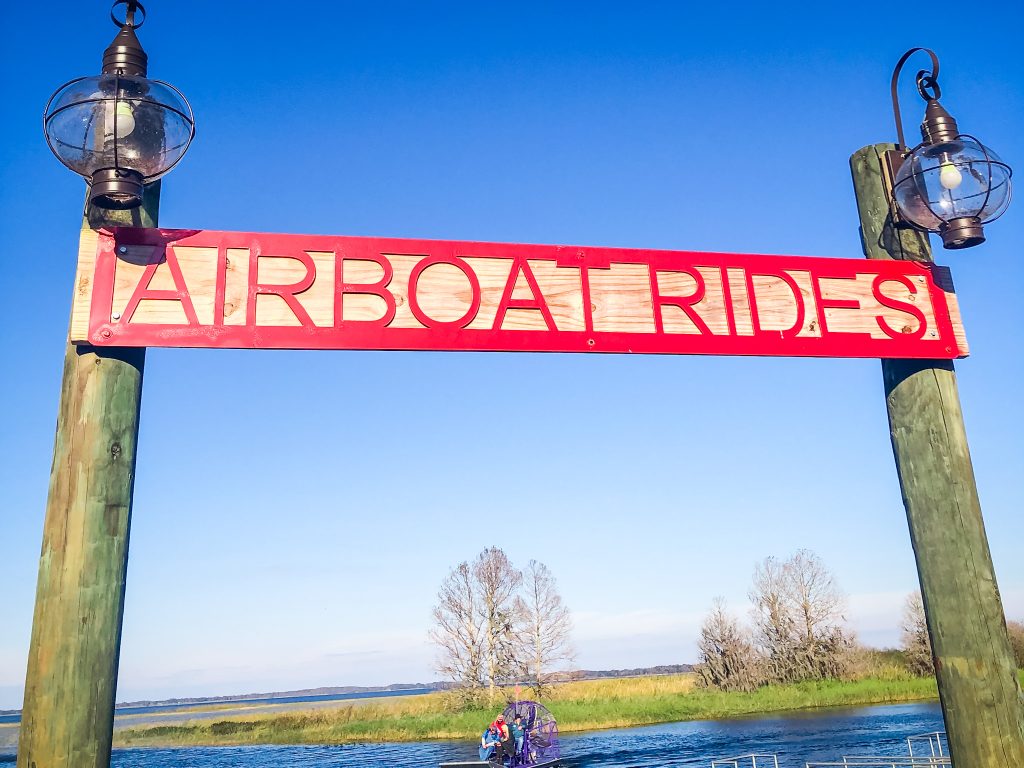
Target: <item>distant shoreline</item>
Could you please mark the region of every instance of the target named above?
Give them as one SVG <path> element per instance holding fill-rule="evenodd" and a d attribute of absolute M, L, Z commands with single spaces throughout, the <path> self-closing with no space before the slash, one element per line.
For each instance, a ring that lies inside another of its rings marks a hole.
<path fill-rule="evenodd" d="M 306 697 L 347 695 L 354 694 L 417 691 L 443 691 L 449 684 L 435 682 L 431 683 L 396 684 L 384 686 L 349 686 L 323 687 L 290 691 L 223 695 L 217 696 L 172 698 L 161 700 L 141 700 L 116 704 L 115 709 L 130 709 L 144 707 L 157 707 L 196 704 L 212 704 L 283 699 L 294 699 Z"/>
<path fill-rule="evenodd" d="M 168 699 L 162 700 L 145 700 L 117 703 L 114 708 L 121 709 L 141 707 L 230 702 L 241 702 L 255 700 L 325 696 L 415 690 L 445 691 L 453 687 L 452 682 L 436 681 L 429 683 L 399 683 L 382 686 L 340 686 L 311 688 L 288 691 Z M 689 664 L 676 664 L 641 668 L 600 670 L 580 670 L 572 673 L 573 679 L 582 680 L 634 677 L 654 675 L 682 674 L 692 671 L 693 666 Z M 21 710 L 0 711 L 0 714 L 15 714 Z"/>
<path fill-rule="evenodd" d="M 417 687 L 360 688 L 355 690 L 329 689 L 319 693 L 283 692 L 265 695 L 250 694 L 243 697 L 227 696 L 222 697 L 168 700 L 164 702 L 136 702 L 116 705 L 115 713 L 128 714 L 134 711 L 149 711 L 166 709 L 179 710 L 183 708 L 207 706 L 288 703 L 298 703 L 322 700 L 331 700 L 342 701 L 347 699 L 372 698 L 379 696 L 391 696 L 414 695 L 438 692 L 439 688 L 425 686 Z"/>
<path fill-rule="evenodd" d="M 278 712 L 296 710 L 306 710 L 319 707 L 341 706 L 350 701 L 370 701 L 379 698 L 425 695 L 437 692 L 426 688 L 403 688 L 394 690 L 360 691 L 352 693 L 326 694 L 310 696 L 279 696 L 260 699 L 238 699 L 228 698 L 218 701 L 199 700 L 150 705 L 124 706 L 119 705 L 115 710 L 114 728 L 120 728 L 126 719 L 143 719 L 153 721 L 183 719 L 187 714 L 205 717 L 218 713 L 226 716 L 246 711 Z M 19 725 L 21 712 L 9 715 L 0 715 L 0 725 Z"/>
<path fill-rule="evenodd" d="M 444 680 L 428 683 L 398 683 L 380 686 L 325 686 L 285 691 L 193 697 L 180 697 L 157 700 L 139 700 L 115 703 L 115 712 L 143 708 L 163 708 L 252 702 L 259 703 L 282 699 L 298 700 L 302 698 L 340 696 L 350 697 L 355 694 L 402 693 L 418 694 L 424 692 L 439 692 L 452 689 L 453 684 Z M 690 672 L 694 668 L 689 664 L 674 664 L 640 668 L 629 668 L 602 670 L 579 670 L 571 673 L 574 680 L 593 680 L 681 674 Z M 22 709 L 0 710 L 0 717 L 20 716 Z"/>

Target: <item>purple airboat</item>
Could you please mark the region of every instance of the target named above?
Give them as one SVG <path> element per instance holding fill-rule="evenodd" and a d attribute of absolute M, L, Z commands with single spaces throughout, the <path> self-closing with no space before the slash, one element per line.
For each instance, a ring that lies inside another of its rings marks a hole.
<path fill-rule="evenodd" d="M 506 722 L 511 723 L 517 715 L 521 717 L 525 732 L 520 749 L 515 750 L 515 754 L 507 755 L 500 762 L 497 758 L 440 763 L 440 768 L 496 768 L 500 765 L 509 768 L 547 768 L 559 765 L 561 759 L 557 724 L 555 718 L 546 707 L 534 701 L 518 701 L 509 704 L 502 713 Z"/>

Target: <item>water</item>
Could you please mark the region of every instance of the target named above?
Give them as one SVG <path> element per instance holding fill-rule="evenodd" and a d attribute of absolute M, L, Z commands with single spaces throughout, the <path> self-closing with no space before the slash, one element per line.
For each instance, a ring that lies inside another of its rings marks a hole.
<path fill-rule="evenodd" d="M 906 754 L 906 737 L 944 729 L 939 703 L 834 709 L 717 721 L 688 722 L 585 734 L 564 739 L 563 754 L 571 758 L 570 765 L 579 767 L 614 766 L 621 768 L 651 768 L 663 766 L 710 766 L 710 759 L 759 752 L 778 753 L 780 768 L 804 768 L 806 761 L 826 761 L 840 759 L 844 755 L 881 755 Z"/>
<path fill-rule="evenodd" d="M 561 740 L 566 768 L 594 768 L 601 765 L 622 768 L 661 768 L 665 766 L 710 766 L 710 759 L 758 752 L 779 753 L 780 768 L 803 768 L 806 761 L 836 760 L 845 755 L 877 755 L 906 754 L 906 737 L 943 729 L 939 705 L 935 703 L 833 709 L 716 721 L 697 721 L 565 735 Z M 378 768 L 435 768 L 439 762 L 475 757 L 476 746 L 463 742 L 422 742 L 418 743 L 326 746 L 276 746 L 114 750 L 112 768 Z M 13 761 L 13 754 L 0 754 L 0 763 Z"/>

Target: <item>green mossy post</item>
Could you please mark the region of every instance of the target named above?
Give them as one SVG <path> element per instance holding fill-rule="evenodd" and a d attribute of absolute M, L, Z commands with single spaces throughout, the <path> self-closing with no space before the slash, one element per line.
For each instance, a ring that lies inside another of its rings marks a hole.
<path fill-rule="evenodd" d="M 956 768 L 1002 768 L 1024 765 L 1024 706 L 986 537 L 952 362 L 945 361 L 883 360 L 882 365 L 892 444 L 916 558 L 951 757 Z M 882 178 L 881 157 L 895 145 L 880 144 L 860 149 L 850 160 L 860 217 L 863 248 L 867 258 L 932 261 L 926 234 L 893 226 Z"/>
<path fill-rule="evenodd" d="M 17 759 L 17 768 L 105 768 L 109 767 L 124 598 L 133 487 L 145 353 L 145 348 L 100 349 L 67 343 L 45 520 Z M 160 182 L 147 188 L 141 209 L 119 212 L 88 208 L 82 227 L 157 226 Z"/>

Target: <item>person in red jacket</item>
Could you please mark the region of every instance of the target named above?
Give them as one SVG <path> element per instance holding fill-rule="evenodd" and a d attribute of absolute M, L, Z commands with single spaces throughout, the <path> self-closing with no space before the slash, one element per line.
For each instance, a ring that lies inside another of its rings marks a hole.
<path fill-rule="evenodd" d="M 506 723 L 503 715 L 499 714 L 491 726 L 497 729 L 500 742 L 496 748 L 492 759 L 497 759 L 500 763 L 505 755 L 513 756 L 515 750 L 508 725 Z"/>

